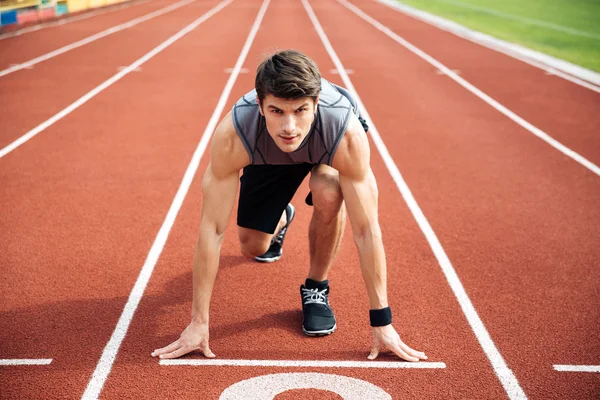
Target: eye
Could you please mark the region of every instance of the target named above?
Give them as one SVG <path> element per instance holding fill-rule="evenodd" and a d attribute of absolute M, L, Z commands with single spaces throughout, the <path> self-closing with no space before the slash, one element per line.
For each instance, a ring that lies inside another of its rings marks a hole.
<path fill-rule="evenodd" d="M 282 113 L 282 111 L 277 109 L 271 109 L 271 112 L 274 113 L 278 114 Z"/>
<path fill-rule="evenodd" d="M 298 113 L 301 113 L 307 110 L 305 109 L 307 108 L 301 108 L 295 111 Z"/>

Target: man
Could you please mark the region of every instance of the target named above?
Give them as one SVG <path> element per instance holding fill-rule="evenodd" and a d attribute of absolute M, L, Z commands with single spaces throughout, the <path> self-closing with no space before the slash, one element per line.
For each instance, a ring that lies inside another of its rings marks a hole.
<path fill-rule="evenodd" d="M 309 337 L 332 334 L 337 325 L 328 300 L 329 289 L 327 275 L 336 253 L 344 227 L 346 208 L 349 217 L 371 308 L 369 313 L 373 336 L 372 351 L 367 358 L 375 359 L 381 349 L 388 348 L 407 361 L 425 360 L 426 356 L 403 343 L 391 324 L 391 312 L 387 302 L 385 257 L 377 215 L 377 185 L 370 167 L 370 151 L 364 121 L 359 120 L 356 102 L 346 91 L 321 78 L 318 68 L 310 58 L 295 50 L 285 50 L 272 55 L 258 67 L 254 90 L 241 98 L 216 129 L 211 148 L 211 159 L 202 181 L 203 203 L 200 230 L 194 258 L 192 320 L 178 340 L 151 353 L 162 358 L 176 358 L 198 349 L 207 357 L 215 357 L 209 347 L 209 304 L 218 268 L 220 248 L 237 193 L 239 171 L 243 169 L 238 206 L 238 230 L 242 254 L 264 262 L 271 262 L 281 258 L 283 241 L 296 212 L 290 202 L 301 182 L 310 173 L 310 194 L 305 201 L 314 208 L 309 230 L 310 267 L 305 284 L 301 286 L 303 317 L 302 329 Z"/>

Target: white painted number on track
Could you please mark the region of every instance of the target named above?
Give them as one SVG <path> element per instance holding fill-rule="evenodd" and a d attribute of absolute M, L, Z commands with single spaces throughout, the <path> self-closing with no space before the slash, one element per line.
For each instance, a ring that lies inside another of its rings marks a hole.
<path fill-rule="evenodd" d="M 354 378 L 332 374 L 310 373 L 282 373 L 255 377 L 235 383 L 222 392 L 218 400 L 270 400 L 279 394 L 293 389 L 314 389 L 334 392 L 346 400 L 361 400 L 365 399 L 376 400 L 392 400 L 391 396 L 381 388 L 368 382 Z"/>

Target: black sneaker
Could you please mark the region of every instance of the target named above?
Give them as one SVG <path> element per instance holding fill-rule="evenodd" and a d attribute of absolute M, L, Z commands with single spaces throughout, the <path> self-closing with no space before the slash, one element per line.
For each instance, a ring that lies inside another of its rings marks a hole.
<path fill-rule="evenodd" d="M 302 328 L 304 333 L 309 336 L 324 336 L 333 333 L 336 329 L 336 321 L 328 300 L 329 290 L 329 285 L 323 289 L 309 289 L 301 284 L 300 290 L 302 298 L 303 319 Z"/>
<path fill-rule="evenodd" d="M 285 226 L 278 231 L 273 237 L 269 249 L 264 254 L 254 257 L 256 261 L 268 263 L 276 261 L 280 259 L 282 255 L 282 248 L 286 233 L 295 215 L 295 209 L 292 204 L 288 204 L 285 211 L 286 213 L 287 222 Z"/>

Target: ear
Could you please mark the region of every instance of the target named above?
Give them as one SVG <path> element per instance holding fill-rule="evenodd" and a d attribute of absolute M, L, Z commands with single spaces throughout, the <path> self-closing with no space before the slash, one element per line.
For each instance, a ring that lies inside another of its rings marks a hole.
<path fill-rule="evenodd" d="M 262 109 L 262 104 L 258 96 L 256 96 L 256 100 L 259 107 L 259 112 L 263 117 L 264 115 L 264 113 Z"/>
<path fill-rule="evenodd" d="M 314 111 L 315 115 L 317 113 L 317 109 L 319 101 L 319 98 L 317 98 L 314 103 Z"/>

